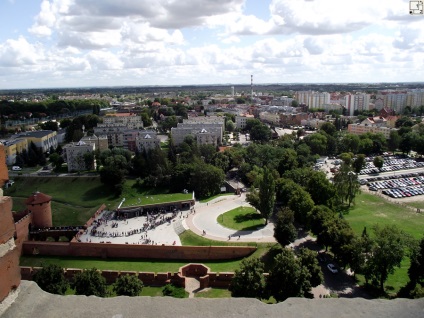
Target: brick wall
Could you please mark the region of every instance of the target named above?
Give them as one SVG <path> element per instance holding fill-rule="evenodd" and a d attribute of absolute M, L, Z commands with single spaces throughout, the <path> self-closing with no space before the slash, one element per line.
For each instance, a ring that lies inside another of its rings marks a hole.
<path fill-rule="evenodd" d="M 178 273 L 172 273 L 168 272 L 162 273 L 140 272 L 132 271 L 121 271 L 105 270 L 99 271 L 103 277 L 105 277 L 107 284 L 113 284 L 119 276 L 124 275 L 133 275 L 139 278 L 143 282 L 144 286 L 163 286 L 169 283 L 182 287 L 185 287 L 185 277 L 183 277 Z M 27 280 L 32 280 L 35 273 L 41 269 L 40 267 L 22 267 L 20 268 L 22 279 Z M 67 279 L 71 281 L 75 275 L 82 272 L 84 270 L 80 269 L 66 268 L 68 269 L 64 269 L 64 274 Z"/>
<path fill-rule="evenodd" d="M 215 260 L 234 259 L 246 257 L 255 251 L 257 247 L 239 246 L 170 246 L 148 245 L 107 244 L 101 243 L 59 242 L 44 242 L 28 241 L 23 243 L 22 251 L 24 255 L 33 255 L 35 253 L 39 255 L 58 256 L 93 257 L 106 258 L 133 258 L 156 259 L 191 260 Z"/>

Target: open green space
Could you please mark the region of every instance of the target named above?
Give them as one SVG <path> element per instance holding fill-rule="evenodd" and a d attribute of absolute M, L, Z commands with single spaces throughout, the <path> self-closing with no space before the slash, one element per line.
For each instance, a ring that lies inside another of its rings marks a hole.
<path fill-rule="evenodd" d="M 64 203 L 77 207 L 82 207 L 86 208 L 99 207 L 102 203 L 109 204 L 114 207 L 120 200 L 106 187 L 101 183 L 99 177 L 76 177 L 19 177 L 15 178 L 15 184 L 5 191 L 5 195 L 27 198 L 32 194 L 37 191 L 44 193 L 51 196 L 53 201 Z"/>
<path fill-rule="evenodd" d="M 231 297 L 231 293 L 229 290 L 220 288 L 211 288 L 206 290 L 205 290 L 194 294 L 195 298 L 229 298 Z"/>
<path fill-rule="evenodd" d="M 226 212 L 218 216 L 217 220 L 219 224 L 225 227 L 236 230 L 255 230 L 259 227 L 265 226 L 265 221 L 262 217 L 254 208 L 250 207 L 239 207 L 232 210 Z"/>
<path fill-rule="evenodd" d="M 424 234 L 424 213 L 419 214 L 412 210 L 400 205 L 389 202 L 380 197 L 366 193 L 361 193 L 356 197 L 354 206 L 344 216 L 352 227 L 356 234 L 360 235 L 366 226 L 368 233 L 372 233 L 371 229 L 373 225 L 378 224 L 382 226 L 385 225 L 395 225 L 402 229 L 405 232 L 420 240 Z"/>
<path fill-rule="evenodd" d="M 372 229 L 373 225 L 378 224 L 381 226 L 394 224 L 416 239 L 421 239 L 424 235 L 424 214 L 417 213 L 401 205 L 389 202 L 380 197 L 366 193 L 360 193 L 355 200 L 355 205 L 343 216 L 350 224 L 357 235 L 361 235 L 364 227 L 367 227 L 367 231 L 372 236 Z M 401 267 L 396 269 L 394 273 L 388 277 L 385 286 L 387 293 L 395 293 L 409 281 L 407 273 L 410 263 L 408 257 L 405 257 L 401 264 Z M 364 285 L 365 281 L 362 275 L 357 275 L 360 283 Z"/>
<path fill-rule="evenodd" d="M 424 209 L 424 201 L 415 201 L 413 202 L 406 202 L 406 204 L 415 208 L 422 209 Z"/>

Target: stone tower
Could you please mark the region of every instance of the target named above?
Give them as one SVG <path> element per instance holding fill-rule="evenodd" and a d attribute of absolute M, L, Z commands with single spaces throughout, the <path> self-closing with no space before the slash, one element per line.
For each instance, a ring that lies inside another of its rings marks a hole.
<path fill-rule="evenodd" d="M 25 202 L 28 210 L 32 212 L 32 223 L 33 227 L 37 228 L 48 227 L 52 227 L 52 222 L 51 201 L 52 197 L 37 191 L 32 194 Z"/>

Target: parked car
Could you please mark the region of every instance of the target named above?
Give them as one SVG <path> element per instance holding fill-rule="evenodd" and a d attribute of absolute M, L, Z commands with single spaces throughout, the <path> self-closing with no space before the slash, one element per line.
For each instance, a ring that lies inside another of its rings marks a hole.
<path fill-rule="evenodd" d="M 12 171 L 20 171 L 23 169 L 21 167 L 17 166 L 13 166 L 12 169 Z"/>
<path fill-rule="evenodd" d="M 338 269 L 336 268 L 334 264 L 330 263 L 327 265 L 327 267 L 331 273 L 332 272 L 333 274 L 337 274 L 338 273 Z"/>

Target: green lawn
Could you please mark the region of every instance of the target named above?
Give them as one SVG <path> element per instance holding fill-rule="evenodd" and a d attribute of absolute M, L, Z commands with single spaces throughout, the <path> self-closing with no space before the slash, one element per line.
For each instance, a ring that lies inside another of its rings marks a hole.
<path fill-rule="evenodd" d="M 232 210 L 226 212 L 218 216 L 217 220 L 219 224 L 225 227 L 236 230 L 255 230 L 259 227 L 265 226 L 265 221 L 262 217 L 254 208 L 250 207 L 239 207 Z"/>
<path fill-rule="evenodd" d="M 424 234 L 424 213 L 419 214 L 400 205 L 389 202 L 380 197 L 366 193 L 360 193 L 355 200 L 355 204 L 347 214 L 345 214 L 345 218 L 350 224 L 357 235 L 361 235 L 365 225 L 368 231 L 372 236 L 372 226 L 378 224 L 382 226 L 394 224 L 416 239 L 421 239 Z M 409 281 L 407 273 L 410 264 L 409 259 L 406 255 L 401 264 L 401 267 L 396 269 L 395 273 L 390 275 L 385 284 L 386 291 L 389 293 L 395 293 Z M 358 274 L 359 283 L 362 284 L 365 282 L 362 276 Z M 409 206 L 412 203 L 408 202 Z"/>
<path fill-rule="evenodd" d="M 374 195 L 366 193 L 360 193 L 355 200 L 355 204 L 347 214 L 345 214 L 345 219 L 349 222 L 356 234 L 360 235 L 362 232 L 365 225 L 370 234 L 372 226 L 376 224 L 383 225 L 390 224 L 394 224 L 400 227 L 404 231 L 417 239 L 421 239 L 424 234 L 424 213 L 419 214 L 398 204 L 394 204 Z"/>
<path fill-rule="evenodd" d="M 39 191 L 51 196 L 53 201 L 65 203 L 78 207 L 84 207 L 89 208 L 98 207 L 104 203 L 114 206 L 120 201 L 110 190 L 101 183 L 99 177 L 17 177 L 13 186 L 5 191 L 5 195 L 16 197 L 28 198 L 34 192 Z"/>
<path fill-rule="evenodd" d="M 416 201 L 414 202 L 406 202 L 407 205 L 417 208 L 422 209 L 424 209 L 424 201 Z M 424 212 L 423 210 L 422 212 Z"/>
<path fill-rule="evenodd" d="M 201 291 L 193 295 L 197 298 L 231 298 L 231 293 L 229 290 L 220 288 L 211 288 L 204 291 Z"/>

